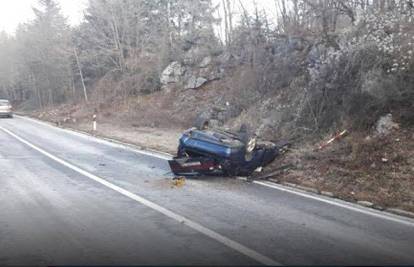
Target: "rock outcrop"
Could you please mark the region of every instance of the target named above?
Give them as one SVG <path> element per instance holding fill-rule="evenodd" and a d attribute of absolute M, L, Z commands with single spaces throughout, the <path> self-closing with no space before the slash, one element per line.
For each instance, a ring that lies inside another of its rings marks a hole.
<path fill-rule="evenodd" d="M 209 81 L 206 78 L 202 77 L 197 77 L 194 75 L 192 75 L 187 81 L 187 82 L 184 88 L 187 89 L 196 89 L 200 87 L 205 84 L 205 83 Z"/>
<path fill-rule="evenodd" d="M 172 83 L 176 83 L 180 81 L 181 77 L 185 74 L 185 70 L 184 66 L 180 63 L 176 61 L 174 61 L 167 66 L 162 73 L 160 79 L 161 84 L 163 85 L 167 85 Z"/>
<path fill-rule="evenodd" d="M 399 124 L 398 124 L 393 121 L 393 117 L 392 114 L 387 114 L 387 115 L 380 117 L 376 124 L 375 131 L 376 129 L 376 135 L 383 136 L 390 134 L 393 129 L 399 129 Z"/>
<path fill-rule="evenodd" d="M 210 81 L 217 80 L 221 78 L 224 70 L 221 66 L 221 61 L 211 56 L 205 56 L 197 63 L 184 60 L 185 61 L 181 63 L 177 61 L 171 62 L 164 70 L 161 75 L 160 80 L 163 89 L 179 88 L 188 89 L 197 89 L 201 87 Z"/>

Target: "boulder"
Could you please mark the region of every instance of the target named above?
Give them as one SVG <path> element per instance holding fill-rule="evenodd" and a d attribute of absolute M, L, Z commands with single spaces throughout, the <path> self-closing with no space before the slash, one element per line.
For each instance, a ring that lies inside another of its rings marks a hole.
<path fill-rule="evenodd" d="M 380 117 L 376 124 L 376 134 L 380 136 L 384 136 L 390 134 L 390 132 L 394 129 L 399 129 L 399 125 L 393 121 L 392 114 L 387 114 L 387 115 Z"/>
<path fill-rule="evenodd" d="M 161 75 L 160 80 L 161 84 L 163 85 L 167 85 L 171 83 L 178 83 L 185 72 L 185 69 L 180 62 L 174 61 L 165 68 Z"/>
<path fill-rule="evenodd" d="M 206 68 L 211 65 L 212 61 L 212 57 L 210 56 L 208 56 L 204 58 L 203 59 L 199 65 L 200 68 Z"/>
<path fill-rule="evenodd" d="M 197 77 L 194 75 L 192 75 L 187 81 L 186 86 L 185 84 L 185 89 L 196 89 L 200 87 L 205 84 L 208 80 L 206 78 L 202 77 Z"/>
<path fill-rule="evenodd" d="M 170 90 L 175 88 L 196 89 L 202 86 L 207 82 L 220 79 L 224 73 L 224 69 L 220 62 L 216 57 L 209 55 L 199 47 L 193 47 L 184 55 L 183 62 L 175 61 L 170 63 L 163 71 L 160 76 L 160 80 L 163 90 Z"/>

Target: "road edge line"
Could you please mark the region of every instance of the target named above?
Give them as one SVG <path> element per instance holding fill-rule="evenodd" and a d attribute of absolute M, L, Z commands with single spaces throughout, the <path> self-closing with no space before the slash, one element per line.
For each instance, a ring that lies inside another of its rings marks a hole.
<path fill-rule="evenodd" d="M 178 222 L 186 225 L 196 231 L 252 259 L 253 259 L 262 264 L 269 265 L 282 265 L 282 264 L 258 252 L 243 245 L 220 234 L 202 225 L 174 212 L 155 203 L 114 184 L 113 184 L 102 178 L 84 170 L 50 153 L 22 138 L 10 131 L 0 126 L 0 129 L 22 143 L 26 145 L 54 161 L 94 181 L 127 197 L 172 219 Z"/>
<path fill-rule="evenodd" d="M 125 142 L 111 138 L 100 136 L 96 136 L 87 132 L 71 128 L 67 128 L 59 127 L 53 125 L 47 121 L 39 120 L 28 116 L 20 115 L 15 115 L 16 117 L 36 123 L 45 126 L 58 130 L 63 131 L 76 136 L 84 138 L 89 138 L 94 140 L 97 142 L 104 143 L 115 147 L 127 149 L 133 151 L 137 153 L 154 157 L 161 159 L 168 160 L 172 159 L 173 155 L 169 153 L 152 149 L 144 149 L 138 145 L 133 144 Z"/>
<path fill-rule="evenodd" d="M 252 183 L 262 186 L 274 189 L 281 191 L 290 193 L 322 202 L 339 207 L 347 209 L 364 214 L 376 217 L 390 221 L 396 222 L 413 227 L 414 227 L 414 221 L 410 218 L 397 215 L 388 212 L 376 210 L 372 210 L 368 208 L 361 207 L 360 205 L 356 205 L 350 202 L 345 201 L 337 199 L 332 199 L 328 197 L 324 198 L 318 195 L 314 195 L 308 192 L 295 189 L 284 186 L 274 183 L 270 182 L 256 181 L 252 181 Z"/>

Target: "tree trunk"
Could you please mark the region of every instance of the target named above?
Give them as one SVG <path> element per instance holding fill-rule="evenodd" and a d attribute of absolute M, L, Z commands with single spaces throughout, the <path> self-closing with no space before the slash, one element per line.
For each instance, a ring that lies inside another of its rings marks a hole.
<path fill-rule="evenodd" d="M 229 35 L 229 42 L 231 45 L 232 41 L 233 27 L 233 20 L 232 9 L 231 5 L 230 0 L 226 0 L 227 2 L 228 19 L 229 29 L 228 27 Z"/>
<path fill-rule="evenodd" d="M 225 40 L 226 46 L 229 46 L 229 34 L 228 17 L 228 13 L 227 9 L 226 2 L 225 0 L 222 0 L 223 7 L 224 13 L 225 30 Z"/>
<path fill-rule="evenodd" d="M 37 96 L 38 102 L 39 107 L 42 109 L 43 109 L 43 105 L 40 91 L 39 90 L 36 83 L 37 83 L 36 78 L 34 74 L 34 73 L 31 74 L 31 78 L 34 88 L 35 92 Z"/>
<path fill-rule="evenodd" d="M 84 81 L 83 74 L 80 63 L 76 49 L 77 48 L 74 48 L 74 52 L 78 68 L 81 80 L 81 81 L 83 88 L 85 102 L 88 102 L 88 97 L 85 84 Z"/>

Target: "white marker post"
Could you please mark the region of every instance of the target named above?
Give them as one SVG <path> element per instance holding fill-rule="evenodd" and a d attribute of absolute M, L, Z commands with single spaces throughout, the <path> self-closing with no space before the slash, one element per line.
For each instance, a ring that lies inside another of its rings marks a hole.
<path fill-rule="evenodd" d="M 97 129 L 97 123 L 96 118 L 97 120 L 97 116 L 95 113 L 93 116 L 93 131 L 95 132 Z"/>

